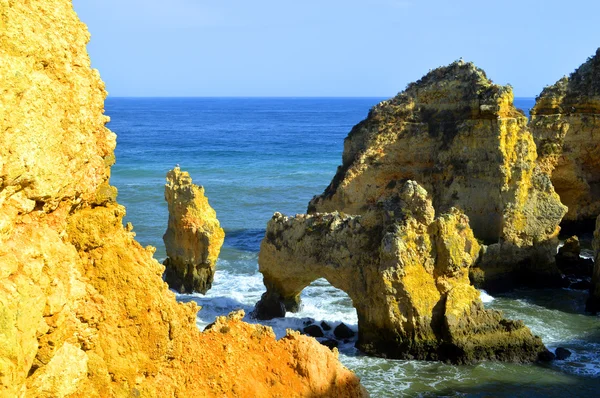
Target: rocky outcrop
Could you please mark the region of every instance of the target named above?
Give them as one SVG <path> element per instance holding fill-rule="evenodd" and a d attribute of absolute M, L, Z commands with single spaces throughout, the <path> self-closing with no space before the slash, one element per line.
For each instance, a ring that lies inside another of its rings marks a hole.
<path fill-rule="evenodd" d="M 481 248 L 471 229 L 466 215 L 454 208 L 436 218 L 434 209 L 426 191 L 414 181 L 409 181 L 397 188 L 396 196 L 389 196 L 362 215 L 347 215 L 337 212 L 285 217 L 277 212 L 269 223 L 259 254 L 259 266 L 267 290 L 255 308 L 254 316 L 264 319 L 282 315 L 299 307 L 301 291 L 314 280 L 322 277 L 349 295 L 357 312 L 359 333 L 357 346 L 366 353 L 394 358 L 436 359 L 462 363 L 486 359 L 513 361 L 529 361 L 537 359 L 538 354 L 546 351 L 540 339 L 532 335 L 522 322 L 503 319 L 499 312 L 484 309 L 477 290 L 469 283 L 469 268 L 476 261 Z"/>
<path fill-rule="evenodd" d="M 72 8 L 70 0 L 39 0 L 35 1 L 0 1 L 0 179 L 0 397 L 9 397 L 242 396 L 359 396 L 363 394 L 357 378 L 337 362 L 335 354 L 312 339 L 292 335 L 277 342 L 269 329 L 242 323 L 237 318 L 224 321 L 218 330 L 200 334 L 196 326 L 196 305 L 178 303 L 161 278 L 164 267 L 152 258 L 154 248 L 143 248 L 135 241 L 130 227 L 123 228 L 124 208 L 115 202 L 116 190 L 109 185 L 110 166 L 114 161 L 115 135 L 104 126 L 109 119 L 103 115 L 105 89 L 97 71 L 91 69 L 85 46 L 90 36 Z"/>
<path fill-rule="evenodd" d="M 591 57 L 572 74 L 559 80 L 556 84 L 545 88 L 537 99 L 535 106 L 531 111 L 531 127 L 538 149 L 541 167 L 550 174 L 553 185 L 561 200 L 569 208 L 565 218 L 565 225 L 573 224 L 593 230 L 594 221 L 600 213 L 600 139 L 597 135 L 597 131 L 600 126 L 600 48 L 595 55 Z"/>
<path fill-rule="evenodd" d="M 165 199 L 168 204 L 169 215 L 168 228 L 163 237 L 166 249 L 167 257 L 164 263 L 166 267 L 165 279 L 171 288 L 182 293 L 200 292 L 204 294 L 211 288 L 215 272 L 217 260 L 225 235 L 216 216 L 216 212 L 209 204 L 203 187 L 193 184 L 188 172 L 182 172 L 178 166 L 167 173 L 167 183 L 165 187 Z"/>
<path fill-rule="evenodd" d="M 587 278 L 591 277 L 594 263 L 591 259 L 581 257 L 581 248 L 579 240 L 577 236 L 573 236 L 567 239 L 566 239 L 563 246 L 559 248 L 556 258 L 557 265 L 563 274 L 568 276 L 580 278 Z"/>
<path fill-rule="evenodd" d="M 323 194 L 314 198 L 309 205 L 309 213 L 338 211 L 350 214 L 364 214 L 374 203 L 394 195 L 398 185 L 409 179 L 415 180 L 431 193 L 434 207 L 438 213 L 446 212 L 452 207 L 460 208 L 468 216 L 476 238 L 490 246 L 482 255 L 473 276 L 477 283 L 490 290 L 517 283 L 550 285 L 560 283 L 560 275 L 554 261 L 558 225 L 566 211 L 554 190 L 547 174 L 538 167 L 535 143 L 527 127 L 527 117 L 513 106 L 513 95 L 511 87 L 492 84 L 483 71 L 471 64 L 460 61 L 432 71 L 397 96 L 374 107 L 366 119 L 354 127 L 345 141 L 342 163 L 332 181 Z"/>
<path fill-rule="evenodd" d="M 593 248 L 595 252 L 594 265 L 592 277 L 592 286 L 590 290 L 590 296 L 586 303 L 586 311 L 591 312 L 595 314 L 600 312 L 600 215 L 596 221 L 596 226 L 594 234 L 593 244 Z"/>

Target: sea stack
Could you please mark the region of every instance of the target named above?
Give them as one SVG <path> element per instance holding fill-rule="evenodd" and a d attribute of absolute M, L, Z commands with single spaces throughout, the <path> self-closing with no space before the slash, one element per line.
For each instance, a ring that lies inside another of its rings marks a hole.
<path fill-rule="evenodd" d="M 431 199 L 423 188 L 412 180 L 396 187 L 395 195 L 390 194 L 361 215 L 346 215 L 338 212 L 303 215 L 288 217 L 276 213 L 269 223 L 259 254 L 259 266 L 267 291 L 256 306 L 254 315 L 262 319 L 283 316 L 287 310 L 294 311 L 299 307 L 301 291 L 316 279 L 323 278 L 349 295 L 357 312 L 359 332 L 357 347 L 366 353 L 390 358 L 442 360 L 458 363 L 469 363 L 479 360 L 497 360 L 523 362 L 534 361 L 546 350 L 539 337 L 533 335 L 521 321 L 505 320 L 499 312 L 484 309 L 477 290 L 469 282 L 469 269 L 478 259 L 480 246 L 469 225 L 468 217 L 455 207 L 436 218 Z"/>
<path fill-rule="evenodd" d="M 292 333 L 278 341 L 270 328 L 242 323 L 240 313 L 219 320 L 218 330 L 200 333 L 196 324 L 197 305 L 178 303 L 161 278 L 165 268 L 153 258 L 154 247 L 141 248 L 130 229 L 123 226 L 124 207 L 116 203 L 116 190 L 109 185 L 110 167 L 114 162 L 115 134 L 105 128 L 109 118 L 103 115 L 106 92 L 97 70 L 93 70 L 85 47 L 90 37 L 85 25 L 79 20 L 70 0 L 40 0 L 32 1 L 0 1 L 0 194 L 0 397 L 124 397 L 323 396 L 358 397 L 367 395 L 356 376 L 338 362 L 336 354 L 310 338 Z"/>
<path fill-rule="evenodd" d="M 563 78 L 553 85 L 545 88 L 536 100 L 535 106 L 531 111 L 531 126 L 540 156 L 539 162 L 541 167 L 550 174 L 553 185 L 561 200 L 569 208 L 562 223 L 569 228 L 569 233 L 593 231 L 595 220 L 600 213 L 600 137 L 597 132 L 600 127 L 600 48 L 595 55 L 591 57 L 568 77 Z"/>
<path fill-rule="evenodd" d="M 168 227 L 163 237 L 166 249 L 167 257 L 164 263 L 166 267 L 165 274 L 165 279 L 171 288 L 181 293 L 189 293 L 198 292 L 204 294 L 211 288 L 216 268 L 216 264 L 225 235 L 217 218 L 215 210 L 210 206 L 203 187 L 193 184 L 189 172 L 181 171 L 178 166 L 167 173 L 165 189 L 165 199 L 168 204 L 169 216 Z"/>
<path fill-rule="evenodd" d="M 448 66 L 433 70 L 395 97 L 376 105 L 365 120 L 356 125 L 345 140 L 342 164 L 325 192 L 311 200 L 308 213 L 340 211 L 349 214 L 364 214 L 371 206 L 395 194 L 398 187 L 411 178 L 431 193 L 434 209 L 441 215 L 454 206 L 468 215 L 475 237 L 484 245 L 478 261 L 472 268 L 471 277 L 476 284 L 491 291 L 504 290 L 518 285 L 557 286 L 561 284 L 561 277 L 554 260 L 560 221 L 567 210 L 554 190 L 548 174 L 538 166 L 536 147 L 524 114 L 514 107 L 512 87 L 493 84 L 482 70 L 469 63 L 458 61 Z"/>

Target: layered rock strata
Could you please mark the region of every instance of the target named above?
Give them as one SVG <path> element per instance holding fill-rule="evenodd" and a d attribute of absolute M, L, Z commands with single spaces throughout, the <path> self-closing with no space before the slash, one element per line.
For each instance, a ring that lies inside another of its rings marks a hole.
<path fill-rule="evenodd" d="M 181 170 L 177 167 L 167 173 L 167 183 L 165 187 L 165 199 L 168 203 L 169 217 L 167 230 L 163 237 L 166 249 L 167 257 L 164 263 L 166 267 L 165 278 L 170 287 L 182 293 L 198 292 L 204 294 L 211 288 L 215 273 L 217 260 L 225 235 L 217 218 L 215 210 L 210 206 L 203 187 L 193 184 L 189 173 Z"/>
<path fill-rule="evenodd" d="M 596 218 L 600 213 L 600 139 L 597 134 L 600 124 L 600 48 L 596 53 L 568 77 L 561 78 L 556 84 L 545 88 L 537 99 L 534 107 L 531 111 L 531 126 L 538 149 L 541 167 L 550 174 L 553 185 L 561 200 L 569 208 L 565 218 L 565 224 L 571 224 L 592 230 Z"/>
<path fill-rule="evenodd" d="M 511 87 L 492 84 L 483 71 L 471 64 L 459 61 L 445 67 L 435 69 L 394 98 L 376 105 L 365 120 L 354 127 L 344 142 L 343 162 L 332 181 L 323 194 L 314 198 L 309 205 L 309 213 L 338 211 L 350 214 L 362 214 L 374 204 L 394 194 L 398 185 L 409 179 L 415 180 L 431 193 L 435 210 L 444 213 L 452 207 L 460 208 L 469 217 L 475 236 L 490 247 L 482 254 L 473 277 L 478 284 L 491 290 L 517 283 L 551 285 L 560 284 L 560 274 L 554 262 L 558 225 L 566 211 L 554 190 L 547 174 L 538 167 L 535 143 L 527 127 L 527 117 L 513 106 L 513 95 Z"/>
<path fill-rule="evenodd" d="M 115 135 L 104 126 L 108 118 L 103 116 L 105 89 L 97 71 L 91 69 L 85 46 L 90 36 L 67 0 L 0 1 L 0 179 L 0 397 L 86 397 L 325 396 L 360 396 L 364 393 L 356 377 L 336 361 L 336 355 L 309 338 L 292 335 L 277 342 L 269 328 L 247 325 L 237 319 L 222 320 L 220 328 L 202 334 L 196 329 L 196 305 L 178 303 L 161 278 L 164 267 L 151 257 L 155 249 L 141 247 L 134 239 L 131 228 L 121 225 L 126 210 L 115 202 L 116 190 L 109 185 L 110 166 L 114 161 Z"/>
<path fill-rule="evenodd" d="M 503 319 L 499 312 L 484 309 L 477 290 L 469 283 L 469 268 L 478 258 L 480 246 L 471 229 L 467 215 L 454 208 L 436 218 L 432 203 L 425 190 L 412 180 L 396 189 L 396 196 L 390 196 L 362 215 L 347 215 L 337 212 L 285 217 L 277 212 L 270 221 L 259 253 L 259 267 L 267 290 L 255 308 L 254 315 L 262 319 L 285 315 L 285 311 L 294 311 L 299 307 L 301 291 L 316 279 L 323 278 L 349 295 L 357 312 L 359 332 L 357 346 L 366 353 L 394 358 L 442 360 L 464 363 L 480 360 L 532 361 L 537 359 L 538 354 L 546 351 L 540 339 L 532 335 L 522 322 Z"/>

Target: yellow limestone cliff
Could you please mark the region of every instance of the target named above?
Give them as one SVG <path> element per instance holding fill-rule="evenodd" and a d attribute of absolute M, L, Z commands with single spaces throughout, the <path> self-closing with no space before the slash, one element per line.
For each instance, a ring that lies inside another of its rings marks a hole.
<path fill-rule="evenodd" d="M 152 258 L 154 248 L 142 248 L 134 239 L 132 231 L 121 224 L 125 209 L 115 202 L 116 190 L 109 185 L 110 167 L 114 160 L 115 135 L 104 126 L 108 118 L 103 116 L 105 89 L 97 71 L 91 69 L 85 46 L 90 36 L 67 0 L 44 0 L 28 1 L 0 0 L 0 217 L 0 397 L 95 397 L 312 396 L 361 396 L 365 394 L 355 375 L 340 365 L 334 353 L 309 338 L 292 334 L 277 342 L 270 328 L 242 323 L 239 314 L 220 319 L 211 330 L 200 334 L 195 323 L 196 306 L 179 304 L 160 277 L 165 268 Z"/>
<path fill-rule="evenodd" d="M 551 176 L 552 182 L 563 203 L 569 208 L 565 218 L 566 222 L 592 225 L 597 216 L 600 215 L 600 140 L 597 131 L 600 126 L 600 48 L 596 53 L 568 77 L 564 77 L 555 84 L 545 88 L 537 99 L 535 107 L 531 111 L 531 126 L 540 156 L 540 164 Z"/>
<path fill-rule="evenodd" d="M 538 167 L 535 143 L 527 126 L 527 118 L 513 106 L 513 95 L 511 87 L 495 85 L 474 64 L 458 61 L 450 65 L 433 70 L 395 97 L 376 105 L 365 120 L 356 125 L 345 140 L 342 164 L 325 192 L 310 202 L 309 213 L 339 211 L 351 214 L 362 214 L 375 203 L 395 193 L 398 185 L 409 179 L 415 180 L 431 193 L 436 212 L 446 212 L 452 207 L 458 207 L 468 216 L 476 238 L 487 245 L 472 275 L 474 281 L 488 289 L 498 289 L 511 284 L 532 284 L 553 285 L 560 283 L 560 275 L 554 261 L 558 225 L 566 211 L 553 188 L 548 175 Z"/>
<path fill-rule="evenodd" d="M 168 204 L 169 215 L 168 228 L 163 237 L 166 249 L 167 257 L 164 263 L 166 267 L 165 278 L 170 287 L 180 292 L 199 292 L 204 294 L 211 288 L 215 273 L 217 260 L 225 235 L 217 218 L 215 210 L 210 206 L 203 187 L 193 184 L 189 173 L 181 170 L 177 167 L 167 173 L 167 183 L 165 187 L 165 199 Z"/>
<path fill-rule="evenodd" d="M 255 307 L 254 316 L 261 319 L 284 316 L 287 310 L 294 311 L 299 307 L 301 291 L 316 279 L 323 278 L 349 295 L 357 312 L 359 333 L 357 347 L 369 354 L 394 358 L 444 360 L 460 363 L 470 363 L 478 360 L 533 361 L 546 351 L 539 337 L 533 335 L 522 322 L 503 319 L 500 312 L 484 309 L 477 290 L 469 283 L 469 268 L 477 259 L 480 248 L 469 225 L 468 217 L 454 208 L 436 218 L 434 209 L 426 191 L 414 181 L 407 181 L 396 193 L 362 215 L 354 216 L 334 212 L 288 217 L 276 213 L 269 223 L 259 254 L 259 267 L 267 290 Z"/>

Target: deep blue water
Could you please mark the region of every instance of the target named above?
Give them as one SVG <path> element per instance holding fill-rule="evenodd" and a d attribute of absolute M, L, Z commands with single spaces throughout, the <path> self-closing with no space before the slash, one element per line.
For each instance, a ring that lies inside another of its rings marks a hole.
<path fill-rule="evenodd" d="M 309 200 L 327 186 L 341 161 L 344 140 L 353 125 L 366 117 L 369 109 L 384 98 L 174 98 L 170 99 L 108 98 L 105 111 L 112 119 L 108 127 L 118 134 L 115 164 L 111 181 L 119 190 L 119 202 L 127 207 L 126 221 L 131 221 L 140 243 L 157 247 L 156 258 L 161 261 L 165 256 L 162 235 L 166 228 L 168 216 L 163 194 L 166 172 L 177 164 L 190 173 L 195 183 L 204 186 L 210 203 L 215 209 L 226 234 L 213 287 L 206 295 L 179 295 L 179 300 L 194 300 L 204 307 L 198 314 L 198 326 L 202 328 L 216 317 L 242 307 L 248 313 L 264 291 L 261 277 L 257 270 L 257 253 L 267 222 L 275 211 L 287 214 L 304 213 Z M 459 366 L 413 361 L 394 361 L 360 356 L 351 343 L 340 346 L 340 359 L 358 374 L 374 397 L 394 397 L 403 395 L 444 396 L 593 396 L 600 386 L 598 375 L 600 371 L 599 323 L 597 318 L 581 315 L 585 293 L 566 291 L 528 292 L 496 298 L 483 295 L 488 306 L 504 310 L 508 316 L 521 319 L 552 348 L 561 345 L 573 350 L 574 356 L 571 361 L 548 366 L 499 364 L 487 363 L 471 366 Z M 356 314 L 346 294 L 319 280 L 303 291 L 303 311 L 281 319 L 267 322 L 281 337 L 287 328 L 299 328 L 308 317 L 333 323 L 343 321 L 356 330 Z M 527 112 L 535 101 L 530 98 L 517 98 L 514 104 Z"/>

